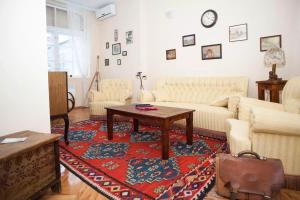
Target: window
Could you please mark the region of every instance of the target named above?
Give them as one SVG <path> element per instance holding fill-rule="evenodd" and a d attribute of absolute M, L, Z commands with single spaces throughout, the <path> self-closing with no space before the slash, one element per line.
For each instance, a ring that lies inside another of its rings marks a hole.
<path fill-rule="evenodd" d="M 80 77 L 88 75 L 88 68 L 89 66 L 84 58 L 88 58 L 86 47 L 88 43 L 85 37 L 84 28 L 84 23 L 83 16 L 78 13 L 73 13 L 63 9 L 54 7 L 48 5 L 46 6 L 47 18 L 47 33 L 48 55 L 48 71 L 67 71 L 69 75 Z"/>

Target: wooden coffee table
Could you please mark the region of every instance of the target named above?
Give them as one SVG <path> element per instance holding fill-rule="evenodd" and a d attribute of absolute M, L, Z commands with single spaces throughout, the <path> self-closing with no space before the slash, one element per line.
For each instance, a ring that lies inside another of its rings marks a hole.
<path fill-rule="evenodd" d="M 120 115 L 129 117 L 133 118 L 134 131 L 138 132 L 139 120 L 154 121 L 160 123 L 161 133 L 162 157 L 163 160 L 167 160 L 169 157 L 169 129 L 171 124 L 175 121 L 183 119 L 186 119 L 186 130 L 187 144 L 192 146 L 193 138 L 193 112 L 196 110 L 170 107 L 156 106 L 159 110 L 144 111 L 136 109 L 134 105 L 126 105 L 122 106 L 106 107 L 107 113 L 107 122 L 108 140 L 113 140 L 113 115 Z"/>

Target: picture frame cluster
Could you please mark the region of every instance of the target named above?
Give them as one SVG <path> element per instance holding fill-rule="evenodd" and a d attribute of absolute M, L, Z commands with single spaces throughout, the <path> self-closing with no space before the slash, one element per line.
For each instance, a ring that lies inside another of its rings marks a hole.
<path fill-rule="evenodd" d="M 115 29 L 113 33 L 114 39 L 114 43 L 110 45 L 110 43 L 108 42 L 105 43 L 105 49 L 107 50 L 111 48 L 111 52 L 112 56 L 116 56 L 121 55 L 124 57 L 127 56 L 127 50 L 123 50 L 122 52 L 121 43 L 122 42 L 118 42 L 119 38 L 119 33 L 118 29 Z M 131 30 L 126 32 L 125 33 L 125 43 L 126 45 L 130 45 L 133 44 L 133 31 Z M 104 61 L 104 66 L 110 66 L 111 63 L 109 58 L 105 58 Z M 122 60 L 121 58 L 117 58 L 116 63 L 116 65 L 122 65 Z"/>
<path fill-rule="evenodd" d="M 242 23 L 244 24 L 240 24 L 229 26 L 228 34 L 228 38 L 230 43 L 235 42 L 245 41 L 248 40 L 248 24 L 246 23 Z M 222 45 L 221 43 L 217 43 L 215 44 L 210 44 L 202 45 L 201 48 L 201 54 L 202 60 L 222 59 Z M 281 48 L 282 46 L 282 42 L 281 35 L 274 35 L 270 36 L 260 37 L 260 50 L 261 52 L 266 51 L 272 46 L 277 46 Z M 182 36 L 182 47 L 188 47 L 195 46 L 196 44 L 196 34 L 190 34 Z M 177 49 L 173 48 L 171 49 L 167 49 L 166 52 L 166 60 L 175 60 L 176 58 L 176 50 Z"/>

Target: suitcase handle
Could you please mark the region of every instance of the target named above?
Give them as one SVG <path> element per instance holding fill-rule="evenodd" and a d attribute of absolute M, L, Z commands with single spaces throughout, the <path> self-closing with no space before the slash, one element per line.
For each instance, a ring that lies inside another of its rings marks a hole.
<path fill-rule="evenodd" d="M 255 156 L 257 160 L 258 159 L 261 160 L 263 159 L 259 156 L 260 155 L 255 152 L 249 151 L 245 150 L 247 151 L 242 151 L 238 153 L 237 157 L 242 157 L 244 155 L 249 155 L 247 154 Z"/>

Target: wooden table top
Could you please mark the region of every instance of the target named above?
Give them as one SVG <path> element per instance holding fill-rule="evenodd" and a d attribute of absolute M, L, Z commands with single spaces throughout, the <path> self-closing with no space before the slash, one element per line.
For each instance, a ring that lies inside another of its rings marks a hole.
<path fill-rule="evenodd" d="M 154 106 L 158 108 L 157 110 L 150 110 L 144 111 L 146 110 L 140 110 L 135 108 L 135 105 L 125 105 L 121 106 L 117 106 L 107 107 L 105 109 L 127 113 L 138 115 L 140 115 L 149 117 L 164 118 L 162 119 L 169 118 L 182 114 L 187 113 L 193 112 L 196 110 L 191 109 L 187 109 L 171 107 L 159 106 Z"/>
<path fill-rule="evenodd" d="M 59 139 L 62 136 L 58 134 L 51 134 L 41 133 L 30 131 L 20 131 L 22 132 L 18 132 L 0 137 L 0 141 L 4 140 L 6 138 L 18 138 L 27 137 L 27 138 L 24 142 L 20 142 L 7 144 L 1 144 L 0 142 L 0 160 L 2 160 L 10 158 L 21 153 L 27 152 L 33 149 L 55 141 Z"/>
<path fill-rule="evenodd" d="M 266 84 L 271 85 L 277 85 L 284 84 L 288 81 L 287 80 L 283 80 L 279 79 L 277 80 L 268 80 L 256 81 L 257 84 L 263 84 L 268 85 Z"/>

